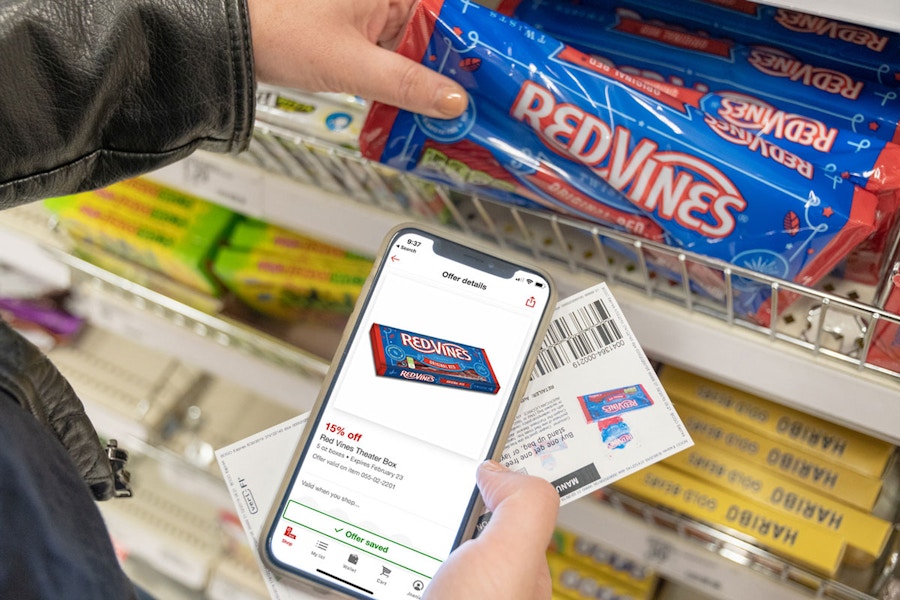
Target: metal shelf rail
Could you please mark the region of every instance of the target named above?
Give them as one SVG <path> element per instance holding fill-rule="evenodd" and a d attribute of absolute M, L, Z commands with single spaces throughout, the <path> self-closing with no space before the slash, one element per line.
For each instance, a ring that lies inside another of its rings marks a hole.
<path fill-rule="evenodd" d="M 866 591 L 815 574 L 723 531 L 607 488 L 596 502 L 581 500 L 561 509 L 559 521 L 562 526 L 571 528 L 601 543 L 614 544 L 622 551 L 641 561 L 664 576 L 692 586 L 713 597 L 734 600 L 748 600 L 764 597 L 792 599 L 823 598 L 834 600 L 873 600 L 880 597 L 893 577 L 899 556 L 900 532 L 895 530 L 889 549 L 873 569 Z"/>
<path fill-rule="evenodd" d="M 814 290 L 591 224 L 544 212 L 530 211 L 433 184 L 362 159 L 355 150 L 325 144 L 277 126 L 259 122 L 249 151 L 237 158 L 201 153 L 149 175 L 156 180 L 243 212 L 326 240 L 364 254 L 375 252 L 387 231 L 399 223 L 418 220 L 457 230 L 482 242 L 525 254 L 552 273 L 564 297 L 605 279 L 610 286 L 646 352 L 653 357 L 886 440 L 900 445 L 900 431 L 892 424 L 900 422 L 900 373 L 868 361 L 875 323 L 899 323 L 900 317 L 882 309 L 875 301 L 875 290 L 832 278 Z M 798 297 L 778 318 L 760 325 L 734 312 L 735 284 L 749 281 L 783 293 L 791 292 Z M 699 294 L 691 288 L 695 272 L 719 277 L 719 298 Z M 672 271 L 688 275 L 676 282 L 654 274 L 652 261 L 662 261 Z"/>
<path fill-rule="evenodd" d="M 357 152 L 312 140 L 280 127 L 259 123 L 253 144 L 242 160 L 294 179 L 302 172 L 302 179 L 366 205 L 449 226 L 499 246 L 531 254 L 536 260 L 553 262 L 558 269 L 602 276 L 612 286 L 626 286 L 652 298 L 659 298 L 693 312 L 709 315 L 732 327 L 741 328 L 880 375 L 900 380 L 900 372 L 876 365 L 868 360 L 876 322 L 900 324 L 900 317 L 881 309 L 871 289 L 867 298 L 841 296 L 836 290 L 814 289 L 601 226 L 558 215 L 521 208 L 434 184 L 363 159 Z M 734 305 L 736 287 L 749 284 L 768 288 L 772 299 L 771 317 L 767 323 L 758 323 L 736 313 Z M 805 318 L 802 327 L 779 318 L 781 303 L 789 296 L 795 296 L 794 304 L 814 309 L 814 323 Z M 835 349 L 827 340 L 831 322 L 844 323 L 844 331 L 855 336 Z M 721 295 L 717 298 L 696 292 L 704 287 L 695 274 L 701 273 L 704 281 L 715 275 L 721 279 Z M 656 264 L 676 273 L 680 282 L 657 275 Z M 857 323 L 857 330 L 847 332 L 846 323 Z"/>

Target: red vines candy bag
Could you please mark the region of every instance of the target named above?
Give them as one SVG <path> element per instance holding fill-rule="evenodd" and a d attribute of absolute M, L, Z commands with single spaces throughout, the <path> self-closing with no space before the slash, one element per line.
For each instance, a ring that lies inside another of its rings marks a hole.
<path fill-rule="evenodd" d="M 742 129 L 588 56 L 523 23 L 463 0 L 422 0 L 397 51 L 458 81 L 470 94 L 469 108 L 459 119 L 432 119 L 375 103 L 360 139 L 364 155 L 400 169 L 516 204 L 547 209 L 605 224 L 776 277 L 810 285 L 827 273 L 873 229 L 875 198 L 871 193 L 850 184 L 838 186 L 812 163 L 771 143 L 761 147 L 732 142 Z M 739 278 L 734 283 L 736 313 L 768 319 L 769 287 Z M 693 274 L 705 292 L 721 297 L 723 286 L 719 273 L 707 271 Z"/>
<path fill-rule="evenodd" d="M 698 32 L 682 30 L 678 25 L 657 19 L 670 16 L 670 11 L 631 0 L 508 0 L 503 7 L 516 17 L 624 72 L 671 84 L 665 91 L 751 133 L 750 142 L 763 146 L 770 142 L 822 167 L 838 186 L 846 179 L 873 192 L 900 188 L 900 109 L 899 91 L 874 82 L 857 80 L 826 65 L 803 63 L 776 46 L 746 46 Z M 679 88 L 691 88 L 679 95 Z"/>
<path fill-rule="evenodd" d="M 900 372 L 900 325 L 884 321 L 876 323 L 872 345 L 867 358 L 871 363 L 896 372 Z M 884 283 L 884 289 L 882 293 L 886 294 L 885 310 L 900 316 L 900 262 L 898 262 Z"/>

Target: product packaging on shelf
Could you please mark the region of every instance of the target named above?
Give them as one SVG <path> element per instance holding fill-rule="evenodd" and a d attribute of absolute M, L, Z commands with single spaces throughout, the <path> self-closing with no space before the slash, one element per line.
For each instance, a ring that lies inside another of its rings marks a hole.
<path fill-rule="evenodd" d="M 753 133 L 753 143 L 765 154 L 765 140 L 824 169 L 836 187 L 848 179 L 875 192 L 900 187 L 900 146 L 892 142 L 900 137 L 897 91 L 873 82 L 858 81 L 830 67 L 830 63 L 811 65 L 792 59 L 776 46 L 744 46 L 728 39 L 714 38 L 649 18 L 640 3 L 558 1 L 521 2 L 514 12 L 515 16 L 592 55 L 594 59 L 658 84 L 661 89 L 721 120 Z M 717 133 L 727 137 L 733 134 L 723 127 Z"/>
<path fill-rule="evenodd" d="M 346 94 L 326 93 L 313 94 L 291 89 L 259 84 L 257 91 L 257 114 L 264 121 L 287 127 L 291 130 L 304 133 L 315 139 L 324 140 L 355 149 L 358 143 L 358 137 L 368 109 L 367 103 L 358 97 Z"/>
<path fill-rule="evenodd" d="M 775 145 L 752 143 L 754 134 L 665 93 L 644 80 L 618 71 L 520 22 L 478 6 L 456 0 L 426 0 L 420 3 L 398 51 L 456 79 L 470 92 L 469 108 L 459 119 L 433 120 L 375 103 L 360 138 L 364 155 L 395 167 L 512 202 L 551 210 L 616 227 L 649 239 L 661 241 L 777 277 L 811 285 L 827 273 L 874 228 L 875 196 L 847 182 L 836 186 L 833 177 L 810 162 Z M 770 288 L 738 278 L 734 282 L 735 312 L 768 322 Z M 725 297 L 721 274 L 691 264 L 694 283 L 716 298 Z M 785 293 L 778 303 L 782 309 L 792 298 Z M 663 265 L 678 274 L 679 265 Z"/>
<path fill-rule="evenodd" d="M 832 533 L 793 516 L 782 513 L 661 464 L 657 464 L 616 482 L 613 488 L 661 506 L 669 508 L 697 520 L 721 527 L 753 542 L 761 547 L 830 577 L 836 574 L 841 563 L 845 547 L 843 541 Z"/>
<path fill-rule="evenodd" d="M 745 429 L 756 432 L 786 445 L 795 447 L 823 459 L 873 478 L 881 478 L 894 453 L 894 447 L 889 443 L 784 406 L 671 366 L 666 364 L 660 371 L 660 380 L 674 401 L 689 404 L 706 414 L 727 420 Z"/>
<path fill-rule="evenodd" d="M 119 182 L 102 189 L 105 198 L 109 198 L 112 194 L 118 198 L 137 199 L 137 202 L 149 203 L 153 209 L 174 212 L 185 217 L 190 217 L 192 222 L 195 218 L 207 219 L 224 218 L 220 215 L 230 215 L 231 211 L 221 206 L 200 198 L 160 184 L 142 177 L 138 177 Z"/>
<path fill-rule="evenodd" d="M 868 285 L 877 286 L 886 276 L 890 263 L 889 258 L 900 235 L 900 189 L 890 190 L 877 194 L 876 219 L 876 231 L 864 240 L 849 254 L 841 273 L 845 279 Z"/>
<path fill-rule="evenodd" d="M 212 267 L 214 273 L 241 301 L 259 312 L 280 319 L 291 320 L 300 318 L 306 309 L 318 309 L 350 313 L 371 268 L 371 263 L 353 258 L 345 258 L 307 253 L 301 260 L 297 254 L 289 256 L 258 250 L 246 250 L 237 248 L 223 247 L 217 252 Z"/>
<path fill-rule="evenodd" d="M 300 260 L 310 253 L 317 255 L 329 256 L 367 261 L 371 264 L 371 259 L 349 252 L 344 249 L 272 224 L 253 219 L 243 219 L 234 227 L 228 240 L 228 245 L 233 248 L 264 251 L 278 254 L 288 257 L 296 254 Z"/>
<path fill-rule="evenodd" d="M 882 488 L 881 479 L 867 477 L 834 463 L 832 459 L 818 457 L 784 443 L 776 441 L 722 419 L 714 417 L 684 402 L 675 402 L 678 412 L 698 446 L 708 449 L 730 453 L 801 483 L 813 489 L 865 511 L 871 511 L 877 500 Z"/>
<path fill-rule="evenodd" d="M 240 300 L 258 312 L 282 320 L 299 320 L 311 310 L 322 310 L 344 314 L 350 311 L 372 266 L 372 260 L 314 238 L 275 225 L 254 219 L 242 219 L 234 227 L 226 243 L 214 259 L 213 270 L 226 287 Z"/>
<path fill-rule="evenodd" d="M 98 247 L 110 253 L 159 272 L 177 281 L 214 297 L 219 294 L 220 288 L 209 272 L 209 260 L 221 240 L 227 233 L 235 217 L 234 213 L 218 206 L 199 201 L 181 214 L 167 202 L 155 202 L 141 193 L 128 194 L 124 186 L 46 200 L 45 205 L 56 214 L 63 229 L 79 243 L 88 244 L 87 248 Z"/>
<path fill-rule="evenodd" d="M 698 13 L 687 14 L 659 0 L 647 3 L 630 0 L 576 0 L 524 2 L 516 0 L 504 2 L 504 10 L 591 54 L 593 58 L 659 86 L 661 90 L 698 106 L 703 111 L 754 135 L 750 144 L 769 142 L 816 165 L 838 186 L 853 182 L 879 194 L 875 221 L 877 233 L 849 257 L 853 267 L 845 271 L 852 279 L 869 284 L 877 283 L 878 266 L 884 263 L 885 238 L 889 236 L 897 214 L 896 192 L 900 184 L 900 132 L 897 128 L 898 91 L 871 81 L 858 81 L 836 69 L 826 51 L 811 64 L 795 59 L 772 38 L 764 45 L 740 45 L 730 39 L 716 39 L 704 31 L 686 30 L 681 26 L 702 23 L 704 8 L 715 14 L 732 12 L 698 0 L 692 2 Z M 796 14 L 779 10 L 783 23 L 810 23 Z M 853 31 L 862 36 L 862 28 L 827 22 L 845 34 Z M 900 53 L 896 33 L 890 48 L 886 52 Z M 873 31 L 870 35 L 887 45 L 888 39 Z M 893 73 L 897 69 L 879 61 L 878 66 Z M 772 18 L 771 9 L 766 9 L 758 19 Z M 736 22 L 761 22 L 745 15 Z M 831 45 L 846 46 L 845 42 L 831 41 Z M 723 127 L 718 135 L 731 136 Z M 729 34 L 740 33 L 731 27 Z"/>
<path fill-rule="evenodd" d="M 640 590 L 651 596 L 658 582 L 658 578 L 653 571 L 635 560 L 620 554 L 617 550 L 596 542 L 579 533 L 557 527 L 553 534 L 548 552 L 562 557 L 598 574 L 600 578 L 619 580 L 636 590 Z"/>
<path fill-rule="evenodd" d="M 891 523 L 812 490 L 790 478 L 713 448 L 698 445 L 663 461 L 666 465 L 765 505 L 774 510 L 794 516 L 804 521 L 833 532 L 858 552 L 848 552 L 845 562 L 851 560 L 858 566 L 869 565 L 882 554 L 892 529 Z"/>
<path fill-rule="evenodd" d="M 782 48 L 786 59 L 797 58 L 813 63 L 834 63 L 842 71 L 854 76 L 890 86 L 900 85 L 900 34 L 785 8 L 775 7 L 746 0 L 688 0 L 674 4 L 665 0 L 579 0 L 580 3 L 599 8 L 622 6 L 649 12 L 648 17 L 689 29 L 705 32 L 710 37 L 725 37 L 747 45 L 763 44 Z"/>

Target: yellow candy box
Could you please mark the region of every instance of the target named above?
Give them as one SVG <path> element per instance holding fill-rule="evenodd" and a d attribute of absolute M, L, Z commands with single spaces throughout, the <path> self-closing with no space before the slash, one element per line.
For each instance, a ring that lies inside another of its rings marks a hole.
<path fill-rule="evenodd" d="M 870 477 L 881 477 L 894 453 L 893 445 L 841 426 L 670 366 L 666 365 L 661 371 L 659 376 L 664 388 L 673 400 L 691 404 L 707 414 L 719 417 L 788 445 Z"/>
<path fill-rule="evenodd" d="M 882 553 L 892 530 L 891 523 L 812 490 L 793 480 L 724 452 L 698 445 L 665 459 L 664 464 L 760 503 L 782 513 L 791 515 L 835 533 L 849 545 L 863 552 L 867 557 L 866 563 L 870 563 Z"/>
<path fill-rule="evenodd" d="M 786 515 L 662 464 L 655 464 L 613 483 L 615 489 L 661 506 L 669 508 L 702 522 L 721 527 L 749 540 L 763 548 L 825 575 L 834 576 L 839 568 L 845 548 L 844 542 L 834 534 L 790 515 Z"/>
<path fill-rule="evenodd" d="M 226 286 L 247 305 L 264 314 L 281 319 L 298 319 L 306 310 L 317 309 L 349 313 L 352 309 L 371 268 L 370 262 L 360 260 L 309 254 L 301 260 L 264 251 L 232 248 L 222 248 L 217 254 L 213 263 L 213 271 Z"/>
<path fill-rule="evenodd" d="M 844 468 L 830 460 L 819 457 L 745 429 L 731 422 L 711 416 L 692 406 L 675 400 L 675 406 L 687 430 L 691 435 L 697 446 L 727 452 L 787 477 L 817 491 L 866 511 L 871 511 L 881 491 L 882 483 L 880 479 L 867 477 L 855 471 Z"/>
<path fill-rule="evenodd" d="M 123 202 L 116 202 L 116 193 L 101 191 L 45 200 L 46 206 L 56 214 L 63 229 L 76 240 L 92 244 L 131 261 L 162 273 L 175 280 L 208 294 L 219 295 L 219 287 L 209 272 L 209 259 L 233 222 L 234 214 L 219 207 L 204 211 L 193 218 L 185 217 L 164 209 L 157 209 L 142 199 L 131 198 Z"/>

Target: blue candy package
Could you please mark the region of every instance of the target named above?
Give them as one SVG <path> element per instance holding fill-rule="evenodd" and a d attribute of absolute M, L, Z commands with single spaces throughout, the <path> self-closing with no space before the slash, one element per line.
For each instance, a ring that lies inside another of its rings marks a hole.
<path fill-rule="evenodd" d="M 499 391 L 499 384 L 485 350 L 480 348 L 374 323 L 370 329 L 370 337 L 376 374 L 380 376 L 495 394 Z"/>
<path fill-rule="evenodd" d="M 833 64 L 847 74 L 889 86 L 900 85 L 900 33 L 888 31 L 822 16 L 745 0 L 682 0 L 675 2 L 668 0 L 572 0 L 576 3 L 594 7 L 627 6 L 646 12 L 647 16 L 693 30 L 701 30 L 713 37 L 725 37 L 746 45 L 766 44 L 777 47 L 808 63 Z"/>
<path fill-rule="evenodd" d="M 449 120 L 432 119 L 375 103 L 360 138 L 363 155 L 400 169 L 520 205 L 542 208 L 614 227 L 770 275 L 809 286 L 830 271 L 855 245 L 873 231 L 875 196 L 853 184 L 836 185 L 818 166 L 772 143 L 752 144 L 753 134 L 664 92 L 640 78 L 619 71 L 515 19 L 463 0 L 424 0 L 420 2 L 397 51 L 458 81 L 469 92 L 469 107 L 461 117 Z M 736 313 L 766 321 L 770 308 L 769 287 L 739 279 L 734 282 Z M 722 274 L 698 266 L 692 273 L 708 293 L 722 295 Z M 790 298 L 779 299 L 782 309 Z"/>
<path fill-rule="evenodd" d="M 812 64 L 798 60 L 779 47 L 768 45 L 743 45 L 728 39 L 711 37 L 704 31 L 691 31 L 657 18 L 668 13 L 630 0 L 508 0 L 502 9 L 619 70 L 653 81 L 674 86 L 661 89 L 753 134 L 756 145 L 771 142 L 823 168 L 838 186 L 848 181 L 876 192 L 900 188 L 900 93 L 890 87 L 854 78 L 828 64 Z"/>

